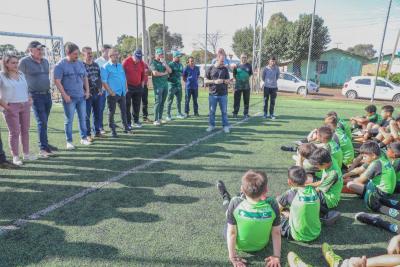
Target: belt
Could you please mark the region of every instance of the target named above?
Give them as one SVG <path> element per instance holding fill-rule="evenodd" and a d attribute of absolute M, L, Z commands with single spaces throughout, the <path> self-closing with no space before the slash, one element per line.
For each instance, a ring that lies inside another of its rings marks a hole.
<path fill-rule="evenodd" d="M 50 94 L 50 91 L 45 91 L 47 92 L 30 92 L 31 95 L 45 95 Z"/>

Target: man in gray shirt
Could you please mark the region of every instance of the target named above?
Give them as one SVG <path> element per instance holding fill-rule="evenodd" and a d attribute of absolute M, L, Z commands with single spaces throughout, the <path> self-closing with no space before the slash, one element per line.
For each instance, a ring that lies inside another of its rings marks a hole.
<path fill-rule="evenodd" d="M 47 130 L 48 128 L 48 119 L 52 105 L 52 101 L 50 92 L 49 63 L 47 59 L 43 58 L 44 52 L 44 45 L 37 41 L 33 41 L 29 43 L 28 48 L 30 55 L 23 58 L 19 64 L 19 70 L 24 73 L 28 86 L 29 94 L 31 95 L 33 102 L 32 106 L 36 121 L 39 140 L 39 156 L 46 158 L 53 155 L 52 151 L 57 150 L 57 148 L 52 146 L 48 142 Z"/>
<path fill-rule="evenodd" d="M 278 88 L 277 87 L 277 81 L 279 77 L 280 73 L 279 68 L 276 64 L 276 59 L 273 55 L 269 60 L 268 64 L 264 69 L 262 73 L 262 79 L 264 82 L 264 87 L 263 85 L 264 93 L 264 118 L 268 118 L 275 119 L 276 117 L 274 113 L 275 103 L 277 95 Z M 270 98 L 270 102 L 269 113 L 270 114 L 268 117 L 268 104 Z"/>

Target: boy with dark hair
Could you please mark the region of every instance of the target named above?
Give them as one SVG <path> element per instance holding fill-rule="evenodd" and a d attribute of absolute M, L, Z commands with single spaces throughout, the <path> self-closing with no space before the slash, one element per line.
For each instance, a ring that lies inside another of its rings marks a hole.
<path fill-rule="evenodd" d="M 316 170 L 310 163 L 308 160 L 312 154 L 318 147 L 313 143 L 306 143 L 299 146 L 297 155 L 294 155 L 293 159 L 296 161 L 296 165 L 305 169 L 307 173 L 314 173 Z"/>
<path fill-rule="evenodd" d="M 332 131 L 331 128 L 327 127 L 328 126 L 323 126 L 318 129 L 317 134 L 317 140 L 321 143 L 323 148 L 325 148 L 336 162 L 339 168 L 341 168 L 343 161 L 343 153 L 341 149 L 340 148 L 339 141 L 336 135 L 334 136 Z M 335 137 L 335 140 L 332 138 Z"/>
<path fill-rule="evenodd" d="M 334 133 L 338 139 L 340 148 L 342 150 L 343 156 L 343 165 L 347 166 L 351 165 L 354 159 L 354 148 L 351 140 L 342 129 L 338 127 L 337 117 L 332 116 L 325 119 L 325 123 Z M 341 165 L 338 166 L 341 167 Z"/>
<path fill-rule="evenodd" d="M 320 201 L 316 190 L 311 186 L 306 186 L 305 183 L 307 179 L 306 171 L 302 168 L 298 166 L 293 166 L 288 169 L 288 183 L 291 188 L 283 194 L 277 198 L 278 203 L 281 210 L 287 209 L 291 211 L 287 212 L 282 212 L 282 220 L 281 224 L 282 230 L 282 237 L 291 238 L 297 241 L 302 241 L 306 242 L 314 240 L 319 237 L 321 230 L 321 223 L 319 218 L 320 210 Z"/>
<path fill-rule="evenodd" d="M 375 105 L 368 105 L 364 110 L 366 111 L 366 115 L 361 117 L 354 117 L 350 119 L 352 126 L 352 128 L 360 128 L 365 129 L 370 122 L 375 123 L 379 123 L 382 121 L 382 117 L 378 114 L 376 113 L 377 109 Z"/>
<path fill-rule="evenodd" d="M 400 142 L 395 142 L 388 145 L 387 153 L 386 154 L 389 159 L 391 162 L 393 167 L 396 174 L 396 182 L 395 193 L 400 193 Z"/>
<path fill-rule="evenodd" d="M 336 161 L 332 159 L 329 151 L 323 148 L 318 148 L 311 156 L 309 160 L 311 164 L 312 164 L 320 170 L 322 171 L 322 176 L 321 180 L 310 184 L 308 184 L 316 188 L 317 192 L 320 198 L 321 210 L 322 213 L 327 213 L 328 210 L 337 207 L 339 203 L 343 186 L 342 172 Z"/>
<path fill-rule="evenodd" d="M 249 170 L 243 175 L 241 188 L 242 196 L 231 198 L 222 180 L 217 182 L 217 187 L 224 200 L 224 208 L 228 205 L 226 214 L 227 218 L 227 228 L 224 233 L 226 237 L 229 255 L 229 259 L 233 266 L 246 266 L 246 261 L 237 255 L 236 250 L 248 252 L 254 252 L 262 250 L 269 242 L 270 236 L 272 237 L 273 247 L 273 255 L 265 259 L 267 267 L 280 267 L 281 245 L 281 238 L 280 215 L 278 204 L 274 198 L 265 196 L 268 192 L 267 181 L 267 177 L 264 172 Z M 229 204 L 226 203 L 230 200 Z"/>
<path fill-rule="evenodd" d="M 338 116 L 337 112 L 333 111 L 327 113 L 326 118 L 331 117 L 335 117 L 337 120 L 337 127 L 343 130 L 351 141 L 352 137 L 351 126 L 344 120 Z"/>
<path fill-rule="evenodd" d="M 381 200 L 389 197 L 393 194 L 396 184 L 396 174 L 389 160 L 384 153 L 382 153 L 378 144 L 374 141 L 369 141 L 360 146 L 360 152 L 363 156 L 365 164 L 351 171 L 345 175 L 346 180 L 348 180 L 347 187 L 351 190 L 358 194 L 363 198 L 366 206 L 375 211 L 379 211 Z M 361 175 L 357 178 L 350 180 L 350 176 Z"/>
<path fill-rule="evenodd" d="M 364 142 L 371 138 L 372 137 L 376 137 L 376 139 L 374 140 L 382 141 L 387 134 L 386 133 L 388 132 L 390 123 L 393 119 L 392 116 L 394 111 L 394 107 L 390 105 L 387 105 L 382 107 L 381 115 L 382 119 L 379 123 L 374 123 L 372 122 L 368 123 L 365 134 L 362 138 L 355 139 L 355 141 Z"/>

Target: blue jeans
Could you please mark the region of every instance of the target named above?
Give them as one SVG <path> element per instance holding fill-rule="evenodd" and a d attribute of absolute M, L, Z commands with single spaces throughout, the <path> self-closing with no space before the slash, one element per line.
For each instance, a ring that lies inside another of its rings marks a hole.
<path fill-rule="evenodd" d="M 222 121 L 222 127 L 229 126 L 229 125 L 227 113 L 227 101 L 228 103 L 227 95 L 221 96 L 217 96 L 209 95 L 209 125 L 213 127 L 215 127 L 215 116 L 217 105 L 218 103 L 221 111 Z"/>
<path fill-rule="evenodd" d="M 89 97 L 86 101 L 86 118 L 87 136 L 91 136 L 92 131 L 93 129 L 94 134 L 99 134 L 100 132 L 100 122 L 99 118 L 100 114 L 100 106 L 101 96 L 97 94 L 95 94 Z M 93 123 L 92 125 L 90 121 L 91 115 L 92 114 L 93 119 Z"/>
<path fill-rule="evenodd" d="M 81 98 L 71 98 L 71 103 L 66 103 L 63 99 L 64 115 L 64 126 L 66 137 L 67 142 L 72 142 L 72 129 L 75 110 L 77 111 L 79 123 L 79 127 L 81 139 L 86 139 L 87 137 L 86 118 L 86 101 L 84 97 L 79 97 Z"/>
<path fill-rule="evenodd" d="M 190 102 L 192 96 L 193 98 L 193 104 L 194 114 L 198 114 L 198 100 L 197 102 L 198 96 L 198 89 L 190 89 L 186 88 L 185 101 L 185 113 L 188 114 L 189 114 L 190 108 Z"/>
<path fill-rule="evenodd" d="M 105 91 L 103 89 L 103 94 L 100 96 L 98 97 L 100 98 L 99 101 L 99 120 L 100 126 L 99 126 L 102 131 L 104 129 L 103 120 L 103 116 L 106 105 L 106 99 L 107 99 Z"/>
<path fill-rule="evenodd" d="M 48 136 L 47 132 L 48 128 L 48 120 L 52 105 L 51 93 L 43 94 L 38 94 L 32 93 L 31 95 L 33 102 L 32 107 L 37 124 L 37 129 L 39 140 L 39 146 L 40 150 L 48 150 Z"/>

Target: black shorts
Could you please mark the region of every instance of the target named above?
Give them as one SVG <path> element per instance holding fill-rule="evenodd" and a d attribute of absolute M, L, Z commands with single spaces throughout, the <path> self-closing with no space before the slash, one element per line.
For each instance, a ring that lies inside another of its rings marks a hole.
<path fill-rule="evenodd" d="M 400 193 L 400 182 L 397 182 L 396 185 L 395 192 L 393 193 Z"/>
<path fill-rule="evenodd" d="M 281 219 L 281 224 L 280 222 L 281 230 L 281 236 L 287 238 L 289 240 L 293 240 L 293 239 L 291 235 L 291 228 L 289 222 L 289 218 L 282 216 Z"/>
<path fill-rule="evenodd" d="M 320 206 L 321 210 L 325 210 L 324 211 L 328 209 L 329 209 L 327 205 L 324 193 L 322 191 L 318 191 L 317 193 L 320 200 Z"/>
<path fill-rule="evenodd" d="M 373 137 L 376 137 L 379 133 L 379 129 L 377 128 L 372 128 L 374 129 L 370 129 L 368 132 L 369 135 Z"/>
<path fill-rule="evenodd" d="M 380 200 L 383 198 L 390 198 L 390 195 L 382 191 L 378 188 L 370 181 L 364 186 L 364 190 L 361 197 L 362 197 L 366 206 L 373 211 L 379 211 L 381 204 Z"/>

